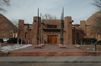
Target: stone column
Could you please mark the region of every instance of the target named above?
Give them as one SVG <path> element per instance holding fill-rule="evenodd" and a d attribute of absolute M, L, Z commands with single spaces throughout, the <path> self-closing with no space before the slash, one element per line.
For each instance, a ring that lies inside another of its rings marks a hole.
<path fill-rule="evenodd" d="M 80 28 L 85 31 L 83 32 L 86 33 L 86 30 L 85 32 L 86 28 L 85 25 L 86 27 L 85 20 L 81 20 L 80 23 Z"/>
<path fill-rule="evenodd" d="M 25 39 L 24 26 L 24 20 L 19 20 L 18 29 L 18 33 L 17 31 L 18 39 L 19 37 L 22 41 L 23 40 Z"/>
<path fill-rule="evenodd" d="M 30 34 L 32 40 L 32 44 L 37 44 L 37 27 L 38 17 L 34 17 L 33 24 L 33 28 L 31 32 L 31 36 Z M 41 22 L 41 18 L 39 16 L 39 24 Z M 40 28 L 40 25 L 39 26 Z"/>
<path fill-rule="evenodd" d="M 64 25 L 64 41 L 66 45 L 68 44 L 72 44 L 72 25 L 73 19 L 72 21 L 71 17 L 67 16 L 66 18 L 65 16 Z"/>

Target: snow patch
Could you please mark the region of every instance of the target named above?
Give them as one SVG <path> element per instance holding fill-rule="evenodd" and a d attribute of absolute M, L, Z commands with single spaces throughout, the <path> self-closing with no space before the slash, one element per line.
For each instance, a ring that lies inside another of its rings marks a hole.
<path fill-rule="evenodd" d="M 80 47 L 80 45 L 75 45 L 76 47 Z"/>
<path fill-rule="evenodd" d="M 1 47 L 1 51 L 4 52 L 6 52 L 7 54 L 7 52 L 16 50 L 24 48 L 31 46 L 32 46 L 32 44 L 22 45 L 16 44 L 12 46 L 10 45 Z"/>

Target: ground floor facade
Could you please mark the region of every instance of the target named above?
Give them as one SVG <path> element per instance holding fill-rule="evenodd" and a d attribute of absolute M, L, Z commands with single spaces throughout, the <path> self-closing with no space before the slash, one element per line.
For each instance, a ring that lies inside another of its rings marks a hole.
<path fill-rule="evenodd" d="M 61 33 L 60 29 L 61 31 L 61 20 L 43 20 L 43 22 L 39 16 L 39 27 L 38 26 L 38 22 L 37 24 L 38 20 L 38 17 L 34 17 L 33 24 L 24 24 L 24 20 L 19 20 L 18 33 L 18 37 L 22 40 L 27 44 L 28 43 L 33 44 L 37 44 L 37 39 L 39 43 L 43 43 L 54 44 L 60 44 L 61 39 L 60 35 Z M 63 34 L 63 43 L 66 44 L 72 44 L 72 22 L 73 22 L 71 18 L 72 17 L 65 17 L 65 19 L 63 23 L 64 23 Z M 37 36 L 37 31 L 38 27 L 40 29 L 38 30 L 39 34 Z M 39 39 L 36 38 L 39 37 Z"/>
<path fill-rule="evenodd" d="M 26 24 L 25 25 L 24 20 L 19 20 L 18 30 L 17 35 L 18 33 L 18 38 L 19 38 L 25 42 L 26 44 L 28 43 L 33 44 L 37 44 L 37 42 L 41 43 L 56 44 L 60 44 L 61 42 L 60 43 L 61 39 L 61 20 L 57 19 L 53 20 L 48 20 L 50 19 L 46 20 L 48 19 L 41 20 L 41 17 L 34 17 L 33 19 L 33 23 L 31 24 Z M 92 30 L 91 31 L 91 27 L 93 23 L 92 19 L 93 19 L 91 15 L 90 19 L 89 17 L 87 21 L 83 20 L 80 21 L 80 24 L 72 24 L 73 21 L 71 17 L 70 16 L 66 16 L 65 18 L 64 16 L 63 25 L 63 38 L 62 36 L 63 40 L 63 43 L 67 45 L 68 44 L 72 44 L 79 43 L 80 41 L 80 39 L 85 38 L 96 38 L 98 41 L 101 40 L 101 33 L 97 33 Z M 37 30 L 38 29 L 40 30 Z M 37 38 L 38 37 L 40 38 Z"/>

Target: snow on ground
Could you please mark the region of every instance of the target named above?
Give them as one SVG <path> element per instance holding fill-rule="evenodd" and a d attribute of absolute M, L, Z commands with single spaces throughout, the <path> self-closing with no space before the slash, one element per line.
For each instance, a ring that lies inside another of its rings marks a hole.
<path fill-rule="evenodd" d="M 31 46 L 32 46 L 32 44 L 22 45 L 16 44 L 12 46 L 10 45 L 1 47 L 1 51 L 4 52 L 6 52 L 7 54 L 7 52 L 16 50 L 24 48 Z"/>
<path fill-rule="evenodd" d="M 76 47 L 80 47 L 80 45 L 75 45 Z"/>

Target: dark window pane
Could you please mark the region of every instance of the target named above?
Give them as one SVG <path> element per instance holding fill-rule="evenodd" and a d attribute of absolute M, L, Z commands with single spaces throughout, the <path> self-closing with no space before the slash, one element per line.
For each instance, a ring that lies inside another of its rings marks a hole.
<path fill-rule="evenodd" d="M 48 25 L 47 28 L 50 28 L 50 25 Z"/>
<path fill-rule="evenodd" d="M 53 26 L 50 27 L 53 28 Z"/>
<path fill-rule="evenodd" d="M 47 25 L 47 28 L 57 28 L 57 26 L 55 25 Z"/>
<path fill-rule="evenodd" d="M 54 26 L 54 28 L 57 28 L 57 26 Z"/>
<path fill-rule="evenodd" d="M 26 32 L 25 34 L 25 39 L 29 38 L 28 37 L 28 34 Z"/>

